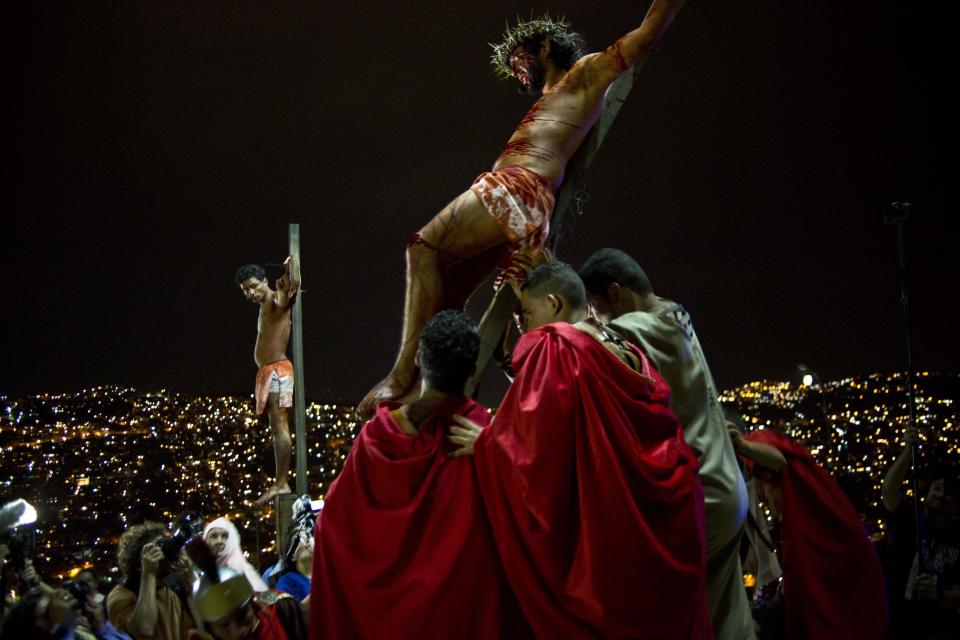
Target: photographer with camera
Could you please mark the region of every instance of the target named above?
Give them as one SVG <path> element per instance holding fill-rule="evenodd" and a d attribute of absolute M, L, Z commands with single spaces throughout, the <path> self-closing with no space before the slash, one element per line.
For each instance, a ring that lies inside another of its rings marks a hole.
<path fill-rule="evenodd" d="M 0 625 L 5 618 L 7 609 L 14 604 L 14 600 L 7 601 L 7 595 L 14 592 L 22 595 L 34 588 L 38 588 L 48 595 L 53 592 L 53 588 L 43 582 L 36 571 L 29 556 L 32 543 L 30 534 L 17 528 L 35 523 L 37 514 L 35 508 L 23 499 L 17 499 L 0 506 Z"/>
<path fill-rule="evenodd" d="M 283 593 L 287 593 L 303 603 L 310 592 L 314 541 L 313 530 L 317 515 L 322 508 L 323 500 L 312 501 L 309 495 L 303 495 L 292 506 L 293 515 L 284 551 L 275 565 L 271 567 L 263 575 L 269 587 Z"/>
<path fill-rule="evenodd" d="M 82 583 L 68 581 L 58 588 L 47 591 L 40 587 L 35 587 L 26 592 L 14 606 L 4 623 L 0 640 L 10 640 L 26 638 L 55 638 L 59 640 L 130 640 L 130 636 L 116 630 L 104 617 L 102 609 Z"/>
<path fill-rule="evenodd" d="M 299 601 L 303 601 L 310 593 L 311 585 L 311 574 L 314 542 L 312 532 L 300 530 L 294 532 L 296 545 L 292 558 L 293 562 L 288 570 L 280 576 L 276 583 L 275 589 L 280 592 L 289 594 Z"/>
<path fill-rule="evenodd" d="M 166 527 L 157 521 L 129 527 L 122 535 L 118 547 L 118 565 L 124 576 L 123 581 L 112 590 L 107 598 L 107 607 L 110 620 L 117 629 L 128 632 L 135 640 L 184 640 L 194 625 L 185 601 L 192 593 L 193 573 L 189 561 L 183 551 L 183 546 L 187 539 L 179 533 L 173 537 L 165 536 Z"/>

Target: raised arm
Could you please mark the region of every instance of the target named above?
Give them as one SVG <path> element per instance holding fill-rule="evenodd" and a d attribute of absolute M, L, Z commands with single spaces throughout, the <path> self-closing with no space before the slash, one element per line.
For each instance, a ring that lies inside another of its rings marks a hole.
<path fill-rule="evenodd" d="M 157 575 L 159 564 L 163 558 L 163 552 L 155 541 L 144 545 L 141 554 L 141 579 L 136 603 L 129 617 L 124 621 L 120 621 L 120 626 L 125 627 L 130 634 L 136 637 L 153 637 L 157 623 L 159 613 L 157 599 Z"/>
<path fill-rule="evenodd" d="M 649 52 L 666 30 L 686 0 L 654 0 L 640 26 L 622 37 L 597 55 L 592 61 L 598 72 L 597 80 L 609 84 L 641 56 Z"/>
<path fill-rule="evenodd" d="M 900 489 L 910 467 L 913 446 L 918 440 L 917 431 L 908 427 L 904 437 L 904 449 L 888 470 L 884 478 L 881 493 L 883 505 L 887 511 L 893 512 L 899 507 L 901 500 Z"/>
<path fill-rule="evenodd" d="M 300 287 L 301 278 L 299 261 L 289 255 L 284 262 L 285 270 L 283 275 L 276 281 L 277 295 L 277 302 L 278 306 L 285 307 L 289 306 L 297 294 Z"/>

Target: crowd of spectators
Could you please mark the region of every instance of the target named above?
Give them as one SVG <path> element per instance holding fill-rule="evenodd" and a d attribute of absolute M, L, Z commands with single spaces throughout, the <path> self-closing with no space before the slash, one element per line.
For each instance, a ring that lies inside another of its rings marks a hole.
<path fill-rule="evenodd" d="M 215 564 L 205 572 L 187 554 L 184 540 L 177 541 L 165 524 L 150 521 L 130 526 L 119 538 L 116 559 L 121 578 L 113 584 L 87 569 L 64 583 L 52 587 L 37 572 L 28 556 L 17 563 L 6 540 L 0 544 L 4 597 L 0 603 L 0 640 L 42 639 L 119 640 L 198 640 L 212 637 L 221 640 L 280 637 L 296 640 L 306 637 L 305 609 L 309 586 L 311 549 L 299 543 L 288 567 L 276 576 L 271 590 L 241 551 L 237 528 L 225 517 L 211 521 L 196 538 L 204 541 Z M 270 636 L 271 624 L 283 629 Z M 204 574 L 216 574 L 215 580 Z"/>

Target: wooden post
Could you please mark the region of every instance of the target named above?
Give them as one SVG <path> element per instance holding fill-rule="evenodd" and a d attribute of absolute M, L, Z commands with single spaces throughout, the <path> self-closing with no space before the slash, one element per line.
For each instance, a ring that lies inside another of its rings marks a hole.
<path fill-rule="evenodd" d="M 467 381 L 464 394 L 468 397 L 475 397 L 482 374 L 496 351 L 500 347 L 509 323 L 519 302 L 512 286 L 505 283 L 495 294 L 493 299 L 482 317 L 478 327 L 478 331 L 480 335 L 480 344 L 478 357 L 474 375 Z"/>
<path fill-rule="evenodd" d="M 292 356 L 294 368 L 294 396 L 293 401 L 295 433 L 296 477 L 296 495 L 301 496 L 308 493 L 307 476 L 306 417 L 305 406 L 305 389 L 304 374 L 302 308 L 303 291 L 302 287 L 294 299 L 292 310 Z M 300 225 L 292 222 L 289 226 L 289 254 L 295 264 L 301 265 L 300 246 Z M 289 509 L 281 516 L 289 520 L 290 516 Z M 278 545 L 284 542 L 278 537 Z"/>
<path fill-rule="evenodd" d="M 585 175 L 604 139 L 649 55 L 645 54 L 636 60 L 631 70 L 620 75 L 609 87 L 604 100 L 604 108 L 601 116 L 568 164 L 565 181 L 557 193 L 555 208 L 551 217 L 549 237 L 546 244 L 556 255 L 561 224 L 575 201 L 577 184 Z M 480 353 L 474 375 L 467 383 L 466 396 L 475 397 L 479 381 L 494 352 L 502 342 L 519 302 L 511 286 L 505 285 L 498 290 L 483 316 L 478 327 L 481 340 Z"/>
<path fill-rule="evenodd" d="M 278 559 L 286 550 L 285 546 L 289 537 L 290 528 L 293 523 L 292 518 L 292 507 L 299 496 L 292 494 L 284 494 L 276 497 L 274 504 L 274 514 L 276 533 L 275 549 Z"/>

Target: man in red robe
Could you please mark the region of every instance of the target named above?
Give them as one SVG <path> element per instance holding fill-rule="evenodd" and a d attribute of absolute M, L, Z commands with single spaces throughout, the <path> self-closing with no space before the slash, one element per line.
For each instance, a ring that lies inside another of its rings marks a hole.
<path fill-rule="evenodd" d="M 825 640 L 840 639 L 878 640 L 886 636 L 887 610 L 882 570 L 874 548 L 854 506 L 830 474 L 818 465 L 806 449 L 782 433 L 769 429 L 754 431 L 743 437 L 735 427 L 730 429 L 735 449 L 748 463 L 759 485 L 765 503 L 781 522 L 781 557 L 786 630 L 788 638 Z"/>
<path fill-rule="evenodd" d="M 705 598 L 705 513 L 695 454 L 684 441 L 680 425 L 669 407 L 669 389 L 643 353 L 588 317 L 585 292 L 578 274 L 567 264 L 553 263 L 532 270 L 520 291 L 526 333 L 513 351 L 514 380 L 489 428 L 483 429 L 459 417 L 450 439 L 474 454 L 480 487 L 508 579 L 537 638 L 712 638 Z"/>
<path fill-rule="evenodd" d="M 464 384 L 473 371 L 479 348 L 479 334 L 470 319 L 460 312 L 444 311 L 430 319 L 420 336 L 417 360 L 423 374 L 420 397 L 410 404 L 381 403 L 375 416 L 363 426 L 339 475 L 326 495 L 324 509 L 317 518 L 310 604 L 310 635 L 311 639 L 452 638 L 512 638 L 528 636 L 511 624 L 521 619 L 505 581 L 470 459 L 455 459 L 447 455 L 455 448 L 444 439 L 453 414 L 466 415 L 481 426 L 490 422 L 483 406 L 463 396 Z"/>

